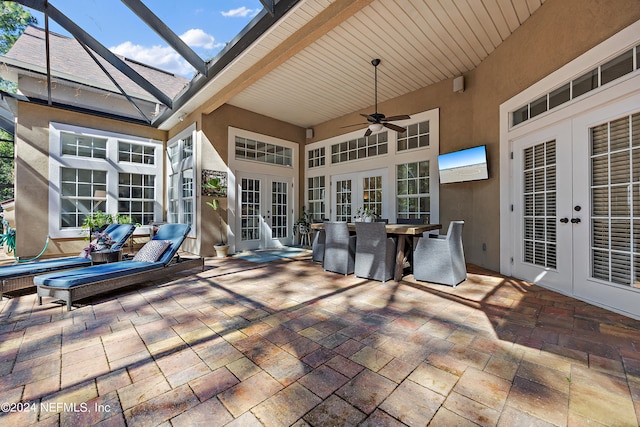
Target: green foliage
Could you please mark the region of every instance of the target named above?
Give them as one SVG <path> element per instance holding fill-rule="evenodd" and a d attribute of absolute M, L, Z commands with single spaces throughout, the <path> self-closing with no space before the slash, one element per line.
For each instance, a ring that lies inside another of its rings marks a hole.
<path fill-rule="evenodd" d="M 119 214 L 113 214 L 105 213 L 101 211 L 97 211 L 87 216 L 86 215 L 81 226 L 89 230 L 91 235 L 91 231 L 98 229 L 106 225 L 113 224 L 132 224 L 133 222 L 132 218 L 128 215 Z M 140 223 L 135 223 L 136 227 L 140 226 Z"/>
<path fill-rule="evenodd" d="M 133 220 L 131 216 L 117 213 L 119 214 L 115 214 L 114 218 L 114 222 L 120 224 L 132 224 Z M 138 227 L 142 225 L 136 222 L 136 227 Z"/>
<path fill-rule="evenodd" d="M 6 233 L 0 234 L 0 246 L 6 246 L 7 250 L 7 253 L 15 252 L 15 248 L 16 230 L 10 227 L 8 222 L 2 217 L 2 231 Z"/>
<path fill-rule="evenodd" d="M 30 12 L 21 5 L 12 1 L 0 1 L 0 54 L 5 54 L 13 45 L 29 24 L 37 24 L 36 18 L 32 16 Z M 0 184 L 13 184 L 14 180 L 14 164 L 13 160 L 14 152 L 14 146 L 12 142 L 7 142 L 13 140 L 13 136 L 0 129 Z M 17 93 L 17 84 L 0 78 L 0 90 L 12 93 Z M 12 186 L 8 188 L 0 188 L 0 200 L 14 199 L 14 190 Z"/>
<path fill-rule="evenodd" d="M 301 214 L 294 223 L 293 228 L 293 233 L 300 232 L 307 232 L 310 230 L 311 220 L 311 214 L 307 211 L 305 206 L 302 205 Z"/>
<path fill-rule="evenodd" d="M 82 224 L 82 228 L 88 228 L 89 230 L 93 230 L 102 227 L 102 226 L 114 223 L 114 217 L 110 214 L 100 211 L 95 212 L 85 217 Z"/>
<path fill-rule="evenodd" d="M 6 188 L 0 187 L 0 201 L 9 200 L 14 198 L 14 189 L 12 184 L 14 183 L 14 144 L 10 141 L 14 139 L 10 134 L 0 129 L 0 184 L 8 185 L 12 185 Z"/>
<path fill-rule="evenodd" d="M 19 4 L 12 1 L 0 1 L 0 53 L 4 54 L 8 51 L 18 38 L 24 31 L 27 26 L 31 24 L 37 24 L 36 18 L 31 15 L 29 11 Z"/>
<path fill-rule="evenodd" d="M 212 178 L 206 183 L 202 184 L 203 187 L 212 190 L 214 194 L 219 194 L 224 193 L 227 187 L 222 184 L 222 180 L 219 178 Z M 217 211 L 219 207 L 219 198 L 214 198 L 211 202 L 207 201 L 206 204 L 211 207 L 215 211 Z M 222 217 L 220 217 L 220 241 L 223 246 L 225 243 L 223 231 Z"/>

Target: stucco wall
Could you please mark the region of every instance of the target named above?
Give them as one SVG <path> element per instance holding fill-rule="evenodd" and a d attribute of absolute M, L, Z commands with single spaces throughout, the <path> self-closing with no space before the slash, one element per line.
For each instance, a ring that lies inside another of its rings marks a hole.
<path fill-rule="evenodd" d="M 43 248 L 48 232 L 49 211 L 48 207 L 49 173 L 49 122 L 56 122 L 155 139 L 162 141 L 166 140 L 166 132 L 143 126 L 27 103 L 18 103 L 18 121 L 15 134 L 16 146 L 15 152 L 16 162 L 15 192 L 16 230 L 16 250 L 20 257 L 27 258 L 37 255 Z M 87 243 L 81 240 L 56 239 L 51 242 L 44 257 L 66 254 L 78 254 Z"/>
<path fill-rule="evenodd" d="M 510 98 L 640 18 L 640 2 L 636 0 L 548 0 L 533 15 L 475 69 L 465 74 L 465 92 L 453 93 L 451 79 L 381 104 L 378 109 L 389 115 L 406 113 L 411 114 L 440 107 L 440 152 L 444 153 L 483 144 L 487 144 L 490 180 L 442 185 L 440 189 L 440 221 L 446 227 L 450 220 L 465 219 L 465 228 L 463 236 L 467 261 L 494 270 L 499 271 L 499 202 L 499 105 Z M 315 126 L 315 141 L 341 134 L 341 126 L 360 121 L 358 113 L 370 111 L 366 109 L 345 117 Z"/>
<path fill-rule="evenodd" d="M 306 137 L 305 129 L 297 126 L 229 105 L 225 105 L 210 114 L 202 116 L 202 131 L 203 141 L 200 162 L 201 168 L 217 170 L 221 170 L 222 163 L 228 159 L 228 149 L 229 127 L 234 127 L 278 138 L 303 145 Z M 214 253 L 213 246 L 219 239 L 219 221 L 217 215 L 208 207 L 204 203 L 200 197 L 201 226 L 200 230 L 201 240 L 200 254 L 205 255 L 210 255 Z M 220 207 L 218 211 L 226 222 L 227 216 L 227 199 L 223 197 L 220 201 Z M 303 189 L 299 189 L 298 200 L 298 206 L 302 205 L 301 197 Z M 303 150 L 299 150 L 299 162 L 303 162 L 304 156 Z M 300 168 L 299 182 L 303 182 L 303 168 Z"/>
<path fill-rule="evenodd" d="M 389 115 L 405 113 L 411 114 L 436 108 L 440 108 L 440 151 L 444 153 L 485 143 L 488 148 L 490 179 L 486 181 L 442 185 L 440 191 L 440 221 L 446 226 L 450 220 L 462 219 L 466 221 L 464 236 L 467 261 L 495 270 L 499 270 L 499 105 L 511 97 L 640 18 L 640 2 L 636 0 L 548 0 L 533 15 L 475 69 L 465 74 L 465 92 L 453 93 L 451 79 L 381 104 L 379 109 Z M 53 121 L 153 138 L 165 141 L 194 119 L 202 136 L 201 156 L 198 160 L 198 169 L 223 169 L 228 153 L 228 127 L 231 126 L 300 143 L 322 140 L 343 133 L 339 127 L 361 121 L 360 112 L 371 112 L 369 108 L 314 127 L 314 139 L 306 140 L 305 129 L 228 105 L 222 107 L 207 115 L 194 114 L 168 133 L 147 127 L 34 105 L 20 103 L 16 135 L 16 219 L 18 254 L 26 258 L 41 251 L 47 232 L 48 204 L 48 123 Z M 213 253 L 211 248 L 218 235 L 217 218 L 199 197 L 196 208 L 202 213 L 198 226 L 198 242 L 192 249 L 206 256 Z M 85 243 L 59 240 L 50 245 L 47 255 L 77 252 Z M 226 200 L 222 199 L 222 213 L 226 219 Z M 304 167 L 300 167 L 299 182 L 303 182 Z M 299 188 L 298 201 L 302 204 L 303 188 Z M 304 160 L 304 150 L 300 150 L 299 162 Z"/>

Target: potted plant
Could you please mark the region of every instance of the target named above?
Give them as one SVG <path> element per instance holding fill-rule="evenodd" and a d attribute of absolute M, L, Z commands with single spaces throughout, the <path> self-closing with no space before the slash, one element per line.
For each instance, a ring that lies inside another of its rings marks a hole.
<path fill-rule="evenodd" d="M 86 216 L 83 220 L 81 227 L 88 229 L 89 233 L 88 234 L 87 239 L 91 238 L 92 234 L 103 231 L 107 226 L 114 223 L 114 219 L 111 214 L 100 211 L 96 211 Z"/>
<path fill-rule="evenodd" d="M 376 217 L 376 213 L 368 207 L 358 207 L 356 211 L 355 221 L 358 222 L 372 222 L 375 217 Z"/>
<path fill-rule="evenodd" d="M 224 258 L 228 256 L 228 252 L 229 246 L 226 244 L 223 231 L 223 223 L 221 215 L 218 215 L 219 219 L 220 239 L 218 243 L 213 245 L 216 252 L 216 257 L 220 258 Z M 215 177 L 203 184 L 203 187 L 212 190 L 213 194 L 223 194 L 226 189 L 220 178 Z M 215 211 L 217 211 L 219 207 L 219 200 L 215 195 L 212 201 L 208 201 L 205 203 Z"/>
<path fill-rule="evenodd" d="M 303 245 L 303 236 L 308 236 L 311 230 L 310 225 L 311 227 L 311 217 L 310 213 L 306 211 L 306 207 L 304 205 L 302 208 L 300 217 L 298 217 L 294 223 L 293 230 L 294 234 L 298 236 L 300 244 Z"/>

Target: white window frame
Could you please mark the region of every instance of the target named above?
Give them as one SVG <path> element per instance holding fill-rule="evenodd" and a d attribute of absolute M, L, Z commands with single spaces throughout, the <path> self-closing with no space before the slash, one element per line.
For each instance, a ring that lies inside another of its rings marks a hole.
<path fill-rule="evenodd" d="M 439 153 L 439 108 L 413 114 L 410 119 L 394 122 L 400 126 L 406 126 L 420 122 L 429 121 L 430 130 L 429 135 L 430 141 L 429 146 L 397 151 L 397 133 L 389 129 L 383 131 L 388 132 L 387 147 L 387 153 L 370 157 L 356 159 L 334 164 L 329 159 L 324 166 L 310 167 L 305 162 L 304 201 L 308 207 L 308 178 L 325 175 L 325 211 L 323 217 L 331 219 L 335 218 L 335 212 L 330 212 L 334 203 L 332 201 L 334 189 L 331 185 L 331 177 L 335 176 L 380 169 L 386 169 L 385 181 L 388 187 L 387 198 L 391 201 L 381 215 L 385 218 L 389 218 L 390 222 L 395 222 L 397 216 L 396 207 L 397 203 L 396 172 L 397 165 L 425 160 L 429 160 L 430 176 L 430 182 L 431 212 L 430 217 L 432 223 L 439 223 L 439 178 L 437 164 L 437 157 Z M 364 134 L 364 128 L 304 146 L 307 151 L 321 147 L 325 147 L 325 153 L 331 153 L 331 146 L 337 143 L 359 138 Z"/>
<path fill-rule="evenodd" d="M 163 167 L 162 142 L 157 140 L 99 130 L 61 123 L 50 122 L 49 127 L 49 219 L 49 235 L 53 238 L 77 238 L 86 236 L 86 229 L 79 227 L 70 227 L 62 228 L 60 223 L 61 205 L 60 181 L 62 168 L 101 170 L 107 172 L 106 213 L 114 214 L 118 213 L 118 176 L 120 172 L 137 174 L 161 176 Z M 71 133 L 101 138 L 107 138 L 107 154 L 106 159 L 68 155 L 62 155 L 61 132 Z M 154 147 L 154 165 L 149 165 L 126 162 L 118 162 L 118 141 L 127 142 Z M 162 218 L 162 202 L 164 191 L 162 180 L 156 180 L 154 211 L 154 216 L 158 219 Z M 148 233 L 148 225 L 144 224 L 135 231 L 139 233 Z"/>
<path fill-rule="evenodd" d="M 237 175 L 271 177 L 279 177 L 292 180 L 292 195 L 298 194 L 300 162 L 299 157 L 300 147 L 298 143 L 230 126 L 228 130 L 228 188 L 227 219 L 228 227 L 227 240 L 231 253 L 236 252 L 236 239 L 239 239 L 240 228 L 237 223 L 242 213 L 238 211 L 239 205 L 238 198 L 241 192 L 240 183 L 237 179 Z M 243 159 L 237 159 L 235 155 L 235 142 L 236 136 L 292 149 L 292 166 L 260 162 Z M 294 196 L 290 202 L 291 210 L 291 222 L 299 211 L 298 198 Z"/>
<path fill-rule="evenodd" d="M 192 209 L 191 216 L 192 214 L 191 229 L 187 237 L 196 238 L 196 228 L 198 212 L 196 204 L 197 191 L 200 187 L 196 169 L 197 163 L 197 146 L 198 148 L 196 126 L 194 123 L 179 133 L 167 143 L 166 157 L 167 165 L 166 185 L 167 189 L 167 205 L 166 214 L 167 221 L 169 221 L 169 210 L 170 204 L 169 193 L 171 189 L 171 176 L 177 173 L 179 177 L 176 191 L 178 195 L 178 223 L 184 223 L 184 216 L 183 203 L 185 199 L 182 195 L 183 187 L 184 183 L 183 179 L 185 171 L 190 170 L 193 172 L 193 189 L 191 199 Z M 191 137 L 192 145 L 192 155 L 183 159 L 182 156 L 177 164 L 172 164 L 169 155 L 169 148 L 178 145 L 178 152 L 182 154 L 183 150 L 182 144 L 187 137 Z"/>
<path fill-rule="evenodd" d="M 542 129 L 571 118 L 598 105 L 605 105 L 613 101 L 610 100 L 625 97 L 637 90 L 640 74 L 637 69 L 605 85 L 592 90 L 551 110 L 536 116 L 513 127 L 511 113 L 528 102 L 554 90 L 560 82 L 564 82 L 581 75 L 640 43 L 640 21 L 637 21 L 560 68 L 500 105 L 500 274 L 512 275 L 513 271 L 512 259 L 515 249 L 511 240 L 515 229 L 515 221 L 513 217 L 511 207 L 514 203 L 514 190 L 511 177 L 511 142 L 537 129 Z"/>

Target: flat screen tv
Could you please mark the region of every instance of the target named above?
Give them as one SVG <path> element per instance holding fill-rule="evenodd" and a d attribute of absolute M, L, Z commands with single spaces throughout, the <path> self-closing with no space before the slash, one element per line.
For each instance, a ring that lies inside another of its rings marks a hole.
<path fill-rule="evenodd" d="M 438 162 L 440 183 L 452 183 L 488 179 L 488 170 L 487 163 L 486 146 L 484 145 L 444 154 L 438 156 Z"/>

